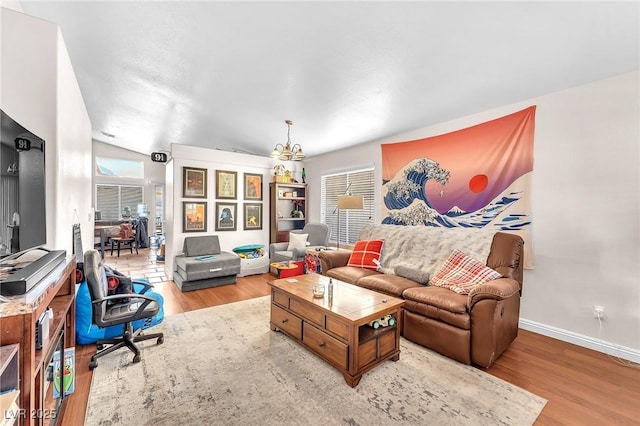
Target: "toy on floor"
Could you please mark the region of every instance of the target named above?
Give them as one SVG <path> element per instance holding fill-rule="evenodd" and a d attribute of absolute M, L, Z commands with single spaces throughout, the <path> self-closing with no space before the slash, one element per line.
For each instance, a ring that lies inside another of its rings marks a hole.
<path fill-rule="evenodd" d="M 232 251 L 238 255 L 238 256 L 244 259 L 253 259 L 262 257 L 264 254 L 264 244 L 248 244 L 243 246 L 235 247 Z"/>

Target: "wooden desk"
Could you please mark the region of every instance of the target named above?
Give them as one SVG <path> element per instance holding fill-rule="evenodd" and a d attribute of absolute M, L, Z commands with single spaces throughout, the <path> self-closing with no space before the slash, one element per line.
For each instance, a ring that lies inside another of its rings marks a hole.
<path fill-rule="evenodd" d="M 100 250 L 102 259 L 104 259 L 105 249 L 105 242 L 106 240 L 105 235 L 105 231 L 106 229 L 110 229 L 115 227 L 118 225 L 95 225 L 94 229 L 99 232 L 100 240 Z"/>

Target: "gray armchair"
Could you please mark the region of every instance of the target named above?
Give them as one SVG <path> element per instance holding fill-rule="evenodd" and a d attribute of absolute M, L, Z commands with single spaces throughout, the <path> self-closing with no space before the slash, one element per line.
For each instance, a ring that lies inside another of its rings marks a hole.
<path fill-rule="evenodd" d="M 289 251 L 289 242 L 272 243 L 269 248 L 270 262 L 294 261 L 303 259 L 305 250 L 311 248 L 325 248 L 328 243 L 330 235 L 330 231 L 327 225 L 322 223 L 307 223 L 302 230 L 291 230 L 290 233 L 297 234 L 308 234 L 305 247 L 293 248 Z"/>

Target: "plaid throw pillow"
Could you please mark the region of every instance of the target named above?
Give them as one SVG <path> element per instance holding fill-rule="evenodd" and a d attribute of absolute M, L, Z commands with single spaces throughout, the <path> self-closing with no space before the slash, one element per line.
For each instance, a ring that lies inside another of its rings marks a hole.
<path fill-rule="evenodd" d="M 431 285 L 448 288 L 453 291 L 460 294 L 468 294 L 473 288 L 482 284 L 488 281 L 500 278 L 502 275 L 475 259 L 456 249 L 455 249 L 444 263 L 430 280 Z"/>
<path fill-rule="evenodd" d="M 383 240 L 369 240 L 367 241 L 357 241 L 354 246 L 347 265 L 366 269 L 377 270 L 378 266 L 373 262 L 374 260 L 379 261 L 383 244 Z"/>

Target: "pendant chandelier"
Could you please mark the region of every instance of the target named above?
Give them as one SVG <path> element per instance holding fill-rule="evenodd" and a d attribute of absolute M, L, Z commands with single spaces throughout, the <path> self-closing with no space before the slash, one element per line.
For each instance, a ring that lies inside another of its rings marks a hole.
<path fill-rule="evenodd" d="M 290 136 L 290 128 L 293 123 L 291 120 L 284 120 L 288 127 L 287 134 L 287 141 L 285 145 L 278 143 L 274 148 L 270 155 L 272 158 L 276 158 L 280 160 L 288 160 L 299 161 L 304 159 L 305 155 L 300 145 L 298 144 L 291 145 Z"/>

